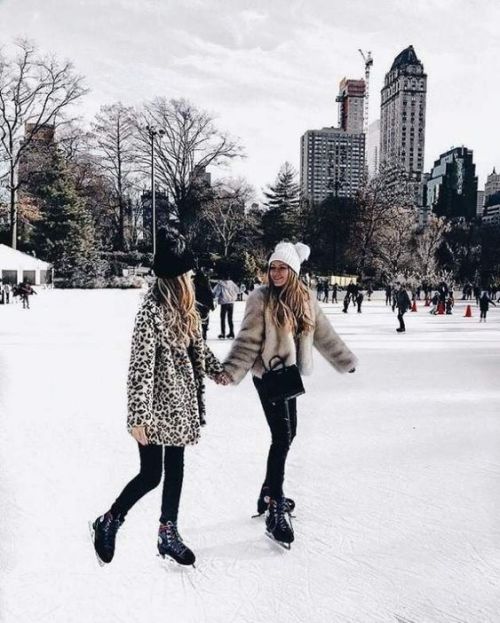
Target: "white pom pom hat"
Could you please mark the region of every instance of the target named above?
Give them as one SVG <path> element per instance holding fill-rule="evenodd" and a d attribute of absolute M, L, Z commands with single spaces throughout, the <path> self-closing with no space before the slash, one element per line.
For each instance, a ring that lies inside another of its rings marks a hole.
<path fill-rule="evenodd" d="M 299 275 L 300 270 L 300 266 L 303 261 L 307 260 L 310 254 L 310 247 L 300 242 L 295 244 L 288 242 L 279 242 L 276 246 L 269 260 L 268 265 L 270 266 L 271 262 L 276 261 L 280 261 L 286 264 Z"/>

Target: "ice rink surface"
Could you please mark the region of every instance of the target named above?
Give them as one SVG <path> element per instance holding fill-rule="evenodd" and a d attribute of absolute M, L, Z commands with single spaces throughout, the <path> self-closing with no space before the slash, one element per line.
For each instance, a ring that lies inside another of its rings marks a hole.
<path fill-rule="evenodd" d="M 340 305 L 323 305 L 332 323 L 361 361 L 354 375 L 339 375 L 315 352 L 315 374 L 305 380 L 307 394 L 299 399 L 298 435 L 290 451 L 285 492 L 296 500 L 295 542 L 289 553 L 265 538 L 263 519 L 251 519 L 264 470 L 269 433 L 249 376 L 237 387 L 226 388 L 207 383 L 208 422 L 199 445 L 188 449 L 179 523 L 181 534 L 198 556 L 197 569 L 182 570 L 155 557 L 160 500 L 160 487 L 137 504 L 118 534 L 116 557 L 109 566 L 98 567 L 88 535 L 87 522 L 106 510 L 138 468 L 138 451 L 125 429 L 125 386 L 131 330 L 140 295 L 139 291 L 39 291 L 29 311 L 18 305 L 0 306 L 0 504 L 0 623 L 263 623 L 500 623 L 500 308 L 490 309 L 487 324 L 480 324 L 475 304 L 472 318 L 464 318 L 464 303 L 459 301 L 452 316 L 430 316 L 422 303 L 406 317 L 407 333 L 396 334 L 397 320 L 377 292 L 361 313 L 340 314 Z M 219 331 L 217 311 L 211 319 L 209 346 L 222 359 L 231 344 L 215 339 Z M 238 302 L 235 313 L 237 329 L 245 304 Z"/>

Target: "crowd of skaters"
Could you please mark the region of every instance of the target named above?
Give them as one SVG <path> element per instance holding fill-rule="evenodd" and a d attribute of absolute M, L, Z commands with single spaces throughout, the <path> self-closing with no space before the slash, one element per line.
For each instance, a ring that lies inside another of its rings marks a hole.
<path fill-rule="evenodd" d="M 21 301 L 23 309 L 30 309 L 30 296 L 38 294 L 27 279 L 18 284 L 11 284 L 7 282 L 3 283 L 0 279 L 0 305 L 6 305 L 20 301 Z"/>

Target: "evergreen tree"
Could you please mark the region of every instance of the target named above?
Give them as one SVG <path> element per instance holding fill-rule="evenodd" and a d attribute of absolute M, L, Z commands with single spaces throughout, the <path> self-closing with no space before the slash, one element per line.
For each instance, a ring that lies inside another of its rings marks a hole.
<path fill-rule="evenodd" d="M 34 242 L 37 253 L 45 260 L 52 263 L 57 277 L 67 286 L 86 286 L 91 279 L 96 277 L 98 272 L 98 262 L 96 256 L 93 224 L 84 202 L 77 194 L 74 183 L 60 155 L 55 153 L 50 167 L 45 170 L 36 190 L 36 196 L 40 206 L 41 219 L 35 225 Z"/>
<path fill-rule="evenodd" d="M 274 184 L 268 186 L 268 191 L 263 193 L 267 200 L 265 204 L 268 209 L 263 215 L 262 222 L 264 243 L 271 249 L 279 240 L 296 238 L 300 234 L 301 228 L 300 195 L 300 189 L 296 180 L 297 173 L 290 163 L 285 162 L 281 168 Z"/>

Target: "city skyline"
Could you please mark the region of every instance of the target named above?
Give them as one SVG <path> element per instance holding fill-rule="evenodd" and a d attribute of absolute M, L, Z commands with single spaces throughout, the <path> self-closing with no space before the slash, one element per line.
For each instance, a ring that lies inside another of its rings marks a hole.
<path fill-rule="evenodd" d="M 428 75 L 426 139 L 424 170 L 429 171 L 438 155 L 462 144 L 473 150 L 481 189 L 493 167 L 500 168 L 500 149 L 492 134 L 500 86 L 488 78 L 496 71 L 495 53 L 499 40 L 495 25 L 500 18 L 500 8 L 492 1 L 475 2 L 425 0 L 417 6 L 408 1 L 378 3 L 374 8 L 356 0 L 348 4 L 322 2 L 275 2 L 271 7 L 259 0 L 249 10 L 240 0 L 225 6 L 216 0 L 161 3 L 155 0 L 140 3 L 133 0 L 70 0 L 48 0 L 41 11 L 36 0 L 26 0 L 21 7 L 13 0 L 0 0 L 0 36 L 4 46 L 20 35 L 33 39 L 42 49 L 72 60 L 91 90 L 77 111 L 88 119 L 103 105 L 118 101 L 133 105 L 154 96 L 186 97 L 199 107 L 216 113 L 218 126 L 241 139 L 248 157 L 227 170 L 214 170 L 215 176 L 243 175 L 259 190 L 274 180 L 281 164 L 287 159 L 299 170 L 300 138 L 307 129 L 338 125 L 335 99 L 341 78 L 361 79 L 365 69 L 358 49 L 371 50 L 374 57 L 370 87 L 370 123 L 380 117 L 380 96 L 383 80 L 396 55 L 412 44 Z"/>

